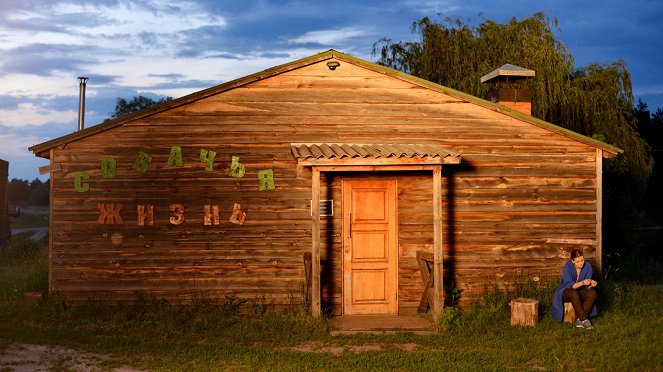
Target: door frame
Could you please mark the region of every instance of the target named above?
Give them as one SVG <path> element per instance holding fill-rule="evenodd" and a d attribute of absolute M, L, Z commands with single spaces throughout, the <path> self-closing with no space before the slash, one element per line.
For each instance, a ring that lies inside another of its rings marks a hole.
<path fill-rule="evenodd" d="M 320 192 L 321 172 L 354 172 L 395 171 L 432 171 L 433 187 L 434 260 L 433 274 L 435 279 L 433 284 L 434 294 L 431 305 L 431 311 L 435 322 L 441 317 L 444 296 L 443 292 L 442 229 L 442 197 L 441 193 L 442 181 L 442 164 L 459 164 L 461 160 L 459 156 L 452 159 L 441 159 L 439 164 L 422 165 L 421 163 L 407 163 L 413 159 L 398 159 L 392 164 L 383 163 L 379 165 L 363 163 L 364 159 L 354 164 L 350 161 L 345 160 L 346 164 L 325 164 L 325 161 L 298 161 L 298 166 L 311 166 L 311 220 L 312 224 L 311 263 L 311 314 L 315 316 L 322 316 L 321 300 L 320 239 L 321 226 L 320 219 Z"/>
<path fill-rule="evenodd" d="M 342 211 L 341 245 L 340 250 L 341 258 L 342 306 L 342 314 L 374 314 L 393 315 L 398 314 L 399 308 L 398 304 L 399 262 L 399 235 L 398 204 L 398 178 L 390 177 L 345 177 L 341 179 Z M 351 182 L 363 182 L 388 182 L 393 189 L 393 194 L 389 195 L 388 207 L 387 226 L 391 233 L 388 244 L 387 279 L 388 286 L 386 294 L 387 300 L 386 312 L 361 310 L 362 305 L 358 304 L 355 310 L 349 308 L 352 298 L 352 274 L 346 272 L 348 259 L 348 254 L 352 255 L 354 251 L 348 253 L 346 245 L 350 243 L 351 225 L 352 215 L 348 214 L 353 211 L 352 200 L 347 200 L 346 195 L 353 191 Z"/>

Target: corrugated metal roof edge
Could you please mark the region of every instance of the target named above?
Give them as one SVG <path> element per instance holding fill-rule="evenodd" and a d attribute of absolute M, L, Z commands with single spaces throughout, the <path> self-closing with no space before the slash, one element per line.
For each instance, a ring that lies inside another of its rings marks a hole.
<path fill-rule="evenodd" d="M 361 157 L 365 158 L 370 156 L 377 157 L 422 157 L 461 158 L 460 154 L 436 144 L 409 144 L 369 143 L 290 143 L 291 150 L 295 158 L 326 158 Z M 327 149 L 331 153 L 325 153 Z M 372 154 L 375 150 L 378 154 Z M 337 152 L 340 148 L 341 153 Z M 363 147 L 369 147 L 367 150 Z"/>
<path fill-rule="evenodd" d="M 415 76 L 330 49 L 330 50 L 277 66 L 178 98 L 168 102 L 148 108 L 127 116 L 92 126 L 83 130 L 28 147 L 37 156 L 47 158 L 51 155 L 47 151 L 52 148 L 70 142 L 161 112 L 177 107 L 272 76 L 325 60 L 335 58 L 350 63 L 427 88 L 432 89 L 504 114 L 576 140 L 614 155 L 622 153 L 622 149 L 588 137 L 572 131 L 483 99 L 426 80 Z"/>

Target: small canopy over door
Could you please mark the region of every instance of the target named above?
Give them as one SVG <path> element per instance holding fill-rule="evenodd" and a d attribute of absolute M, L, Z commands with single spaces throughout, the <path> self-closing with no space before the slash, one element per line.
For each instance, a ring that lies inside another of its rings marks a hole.
<path fill-rule="evenodd" d="M 438 318 L 441 313 L 443 302 L 442 269 L 442 202 L 441 198 L 442 176 L 442 165 L 461 163 L 461 155 L 433 144 L 311 144 L 295 143 L 290 145 L 292 153 L 299 167 L 312 167 L 312 203 L 311 288 L 311 312 L 316 315 L 321 315 L 320 275 L 320 172 L 362 172 L 385 171 L 431 171 L 433 179 L 434 253 L 434 288 L 435 294 L 432 305 L 434 319 Z"/>

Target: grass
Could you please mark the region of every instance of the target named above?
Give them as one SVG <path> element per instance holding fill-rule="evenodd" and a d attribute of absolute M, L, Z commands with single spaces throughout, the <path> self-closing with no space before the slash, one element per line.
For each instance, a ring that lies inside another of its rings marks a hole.
<path fill-rule="evenodd" d="M 16 304 L 17 300 L 22 296 L 24 292 L 37 291 L 45 291 L 48 287 L 48 269 L 47 256 L 45 252 L 46 241 L 35 242 L 29 239 L 29 233 L 23 233 L 13 237 L 10 246 L 0 250 L 0 300 L 3 308 L 10 304 Z"/>
<path fill-rule="evenodd" d="M 472 370 L 542 369 L 555 370 L 661 370 L 663 363 L 663 291 L 628 281 L 605 280 L 601 282 L 600 315 L 592 320 L 596 329 L 588 331 L 552 321 L 549 311 L 552 283 L 522 281 L 509 294 L 494 285 L 487 285 L 480 305 L 463 313 L 454 307 L 446 307 L 436 335 L 415 335 L 410 333 L 341 335 L 331 337 L 328 319 L 310 317 L 298 296 L 293 295 L 291 308 L 274 310 L 261 298 L 245 302 L 229 297 L 224 304 L 215 304 L 204 299 L 195 300 L 191 306 L 183 307 L 148 298 L 130 306 L 109 307 L 90 303 L 75 307 L 67 306 L 52 294 L 35 303 L 26 303 L 22 296 L 25 291 L 47 291 L 47 275 L 44 245 L 32 243 L 24 237 L 14 237 L 13 246 L 0 257 L 0 350 L 12 344 L 34 344 L 59 345 L 87 352 L 110 354 L 117 358 L 100 361 L 99 368 L 107 369 L 128 366 L 148 370 L 190 371 L 229 370 Z M 536 328 L 509 326 L 509 300 L 521 296 L 540 299 L 541 319 Z M 64 355 L 51 368 L 66 371 L 68 360 Z"/>

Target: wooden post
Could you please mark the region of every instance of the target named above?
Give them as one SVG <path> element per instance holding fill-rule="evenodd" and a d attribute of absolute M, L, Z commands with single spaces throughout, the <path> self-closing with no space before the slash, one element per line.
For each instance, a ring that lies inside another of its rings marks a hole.
<path fill-rule="evenodd" d="M 304 252 L 303 259 L 304 259 L 305 277 L 305 290 L 306 300 L 310 307 L 311 301 L 311 266 L 312 257 L 311 252 Z"/>
<path fill-rule="evenodd" d="M 432 272 L 432 265 L 434 262 L 433 254 L 425 251 L 417 251 L 416 256 L 421 276 L 424 283 L 424 290 L 418 308 L 418 313 L 426 312 L 434 301 L 434 276 Z"/>
<path fill-rule="evenodd" d="M 529 326 L 533 327 L 538 324 L 538 301 L 533 299 L 525 298 L 518 298 L 510 302 L 511 310 L 511 325 Z"/>
<path fill-rule="evenodd" d="M 48 291 L 50 294 L 53 290 L 53 260 L 54 232 L 54 221 L 55 219 L 53 214 L 54 204 L 55 177 L 61 175 L 54 171 L 50 173 L 49 192 L 49 220 L 48 225 L 49 229 L 48 246 Z M 49 152 L 49 158 L 51 166 L 55 165 L 55 149 L 51 148 Z"/>
<path fill-rule="evenodd" d="M 10 229 L 9 212 L 7 196 L 8 176 L 8 162 L 0 159 L 0 249 L 3 249 L 9 245 L 10 233 Z"/>
<path fill-rule="evenodd" d="M 313 166 L 312 173 L 312 198 L 311 202 L 312 218 L 312 229 L 311 272 L 311 311 L 312 315 L 317 316 L 321 315 L 321 293 L 320 288 L 321 284 L 320 271 L 320 200 L 320 170 Z"/>
<path fill-rule="evenodd" d="M 442 208 L 441 186 L 442 188 L 441 166 L 433 168 L 433 181 L 434 231 L 434 266 L 433 270 L 434 282 L 434 300 L 431 305 L 432 309 L 433 320 L 436 321 L 440 318 L 444 304 L 443 281 L 443 253 Z"/>

